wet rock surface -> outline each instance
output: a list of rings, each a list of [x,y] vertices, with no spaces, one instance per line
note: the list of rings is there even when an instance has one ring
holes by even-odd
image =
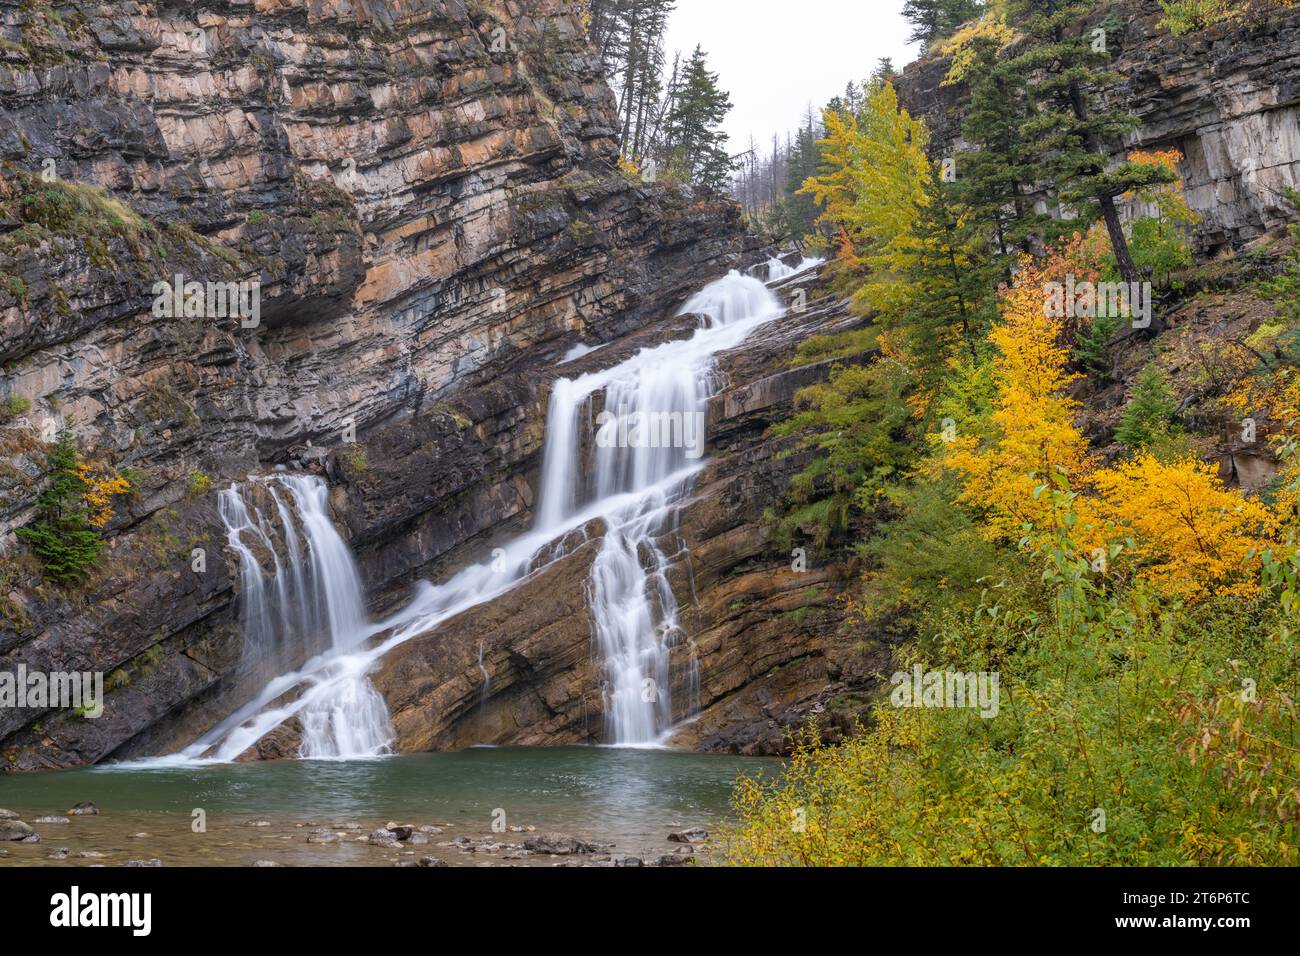
[[[615,103],[569,2],[540,0],[484,7],[448,0],[385,4],[285,0],[271,5],[65,3],[57,20],[40,3],[3,11],[5,35],[34,24],[71,54],[57,66],[22,44],[0,58],[0,203],[16,202],[53,160],[55,185],[102,205],[111,198],[149,243],[87,230],[18,236],[1,250],[0,310],[0,361],[6,365],[6,392],[31,402],[31,410],[0,428],[7,468],[0,471],[0,554],[8,590],[0,627],[0,667],[102,671],[109,685],[104,716],[91,722],[62,711],[0,711],[0,769],[32,770],[174,751],[213,725],[261,686],[242,666],[235,563],[225,552],[212,489],[277,465],[323,473],[379,611],[407,598],[410,583],[527,515],[551,368],[576,342],[605,343],[660,318],[700,285],[753,253],[734,203],[627,178],[617,170]],[[84,449],[137,475],[137,492],[117,505],[103,568],[71,600],[41,585],[11,533],[30,519],[44,464],[39,435],[48,422],[72,421]],[[250,330],[232,318],[159,320],[152,314],[155,282],[183,278],[261,282],[261,324]],[[288,731],[248,756],[268,760],[293,755],[296,741]],[[365,464],[340,442],[354,425]],[[190,570],[192,549],[206,549],[207,571]],[[505,50],[492,49],[498,28],[512,39]]]
[[[25,841],[36,835],[36,831],[28,824],[17,819],[0,820],[0,842],[7,841]]]
[[[679,601],[684,635],[673,654],[671,671],[674,717],[695,717],[672,741],[689,749],[757,755],[784,754],[790,732],[853,690],[868,688],[874,665],[887,658],[888,648],[869,646],[863,655],[863,637],[844,634],[837,593],[842,565],[814,558],[802,571],[774,548],[764,514],[807,458],[790,440],[771,438],[769,427],[789,414],[796,391],[829,375],[831,363],[795,368],[788,363],[798,343],[809,336],[852,328],[862,321],[849,315],[845,302],[818,296],[815,272],[788,281],[777,291],[789,299],[802,288],[809,307],[759,329],[745,344],[717,359],[723,385],[709,404],[710,461],[682,506],[676,527],[659,544],[666,553],[681,555],[669,578]],[[373,680],[387,701],[401,752],[459,749],[476,744],[533,745],[603,742],[606,738],[599,662],[594,660],[586,589],[604,526],[597,521],[566,539],[562,556],[501,597],[451,619],[388,653]],[[620,361],[621,352],[603,350],[565,367],[570,376]],[[671,325],[645,329],[635,343],[639,348],[675,334]]]

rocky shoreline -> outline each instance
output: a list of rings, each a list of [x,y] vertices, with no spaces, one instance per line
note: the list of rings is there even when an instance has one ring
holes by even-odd
[[[608,839],[544,831],[531,824],[511,825],[492,835],[469,834],[447,821],[421,824],[390,821],[376,826],[353,819],[298,821],[226,817],[210,830],[220,851],[216,860],[203,860],[166,846],[160,849],[161,837],[145,830],[121,835],[117,826],[108,833],[103,825],[113,817],[134,821],[132,814],[103,814],[92,804],[82,804],[61,814],[30,815],[30,825],[15,811],[0,808],[0,867],[60,865],[88,867],[190,865],[273,867],[311,865],[424,867],[489,866],[630,867],[670,867],[707,864],[709,831],[702,826],[680,827],[664,833],[663,846],[624,850]],[[79,826],[73,827],[71,817],[79,817]],[[110,848],[104,838],[119,844]],[[191,843],[201,835],[190,833]]]

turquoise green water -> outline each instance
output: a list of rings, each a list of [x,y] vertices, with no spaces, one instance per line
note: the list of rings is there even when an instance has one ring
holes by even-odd
[[[469,862],[435,844],[459,836],[522,842],[528,834],[493,832],[494,820],[540,832],[558,831],[615,844],[618,852],[652,856],[673,850],[666,834],[683,826],[711,826],[729,817],[729,797],[738,774],[776,774],[781,764],[771,759],[691,754],[671,751],[576,747],[551,749],[475,749],[459,753],[415,755],[368,761],[328,762],[307,761],[130,770],[92,769],[25,775],[0,775],[0,806],[17,811],[43,835],[39,846],[9,844],[0,863],[52,864],[122,863],[128,858],[160,858],[166,863],[245,864],[261,858],[296,864],[382,864],[398,857],[376,848],[355,846],[355,837],[347,836],[340,846],[306,846],[306,834],[315,828],[358,822],[367,831],[394,822],[443,827],[429,850],[453,863],[485,863],[484,854]],[[59,814],[87,799],[102,809],[100,816],[72,817],[68,824],[35,824],[38,815]],[[50,852],[61,847],[106,853],[105,857],[49,860]],[[203,810],[207,832],[194,833],[194,810]],[[248,827],[251,820],[265,820],[270,826]]]

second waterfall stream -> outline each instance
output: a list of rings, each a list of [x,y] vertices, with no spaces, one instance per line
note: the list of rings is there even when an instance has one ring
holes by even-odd
[[[351,598],[361,593],[357,570],[327,515],[325,485],[319,479],[285,475],[265,478],[281,529],[277,536],[263,511],[245,503],[236,487],[224,492],[220,501],[231,550],[240,556],[244,639],[261,654],[287,641],[301,641],[300,666],[271,679],[259,694],[168,762],[231,761],[283,722],[297,717],[304,728],[301,757],[347,759],[387,754],[392,742],[385,705],[367,676],[386,652],[461,612],[500,596],[555,556],[553,542],[595,520],[605,526],[588,585],[595,648],[599,654],[607,743],[628,746],[652,746],[671,729],[674,718],[668,655],[681,639],[677,604],[666,573],[679,557],[660,543],[672,539],[677,509],[702,465],[706,405],[716,388],[714,356],[743,342],[757,327],[784,314],[780,299],[758,279],[732,272],[693,295],[678,314],[700,316],[700,326],[690,337],[643,350],[613,367],[554,382],[547,420],[538,505],[532,529],[498,548],[492,562],[467,566],[439,585],[422,582],[409,606],[387,620],[369,623]],[[275,561],[275,580],[268,581],[254,551],[269,550]],[[311,620],[328,627],[326,638],[302,632]],[[292,497],[298,517],[287,507],[286,494]]]

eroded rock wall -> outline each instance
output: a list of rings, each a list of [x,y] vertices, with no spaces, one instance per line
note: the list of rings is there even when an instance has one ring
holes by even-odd
[[[1262,21],[1248,24],[1227,23],[1177,38],[1158,25],[1163,13],[1156,0],[1124,0],[1107,4],[1097,12],[1098,23],[1109,15],[1120,27],[1107,35],[1114,59],[1113,69],[1125,79],[1105,94],[1111,104],[1137,116],[1140,124],[1115,158],[1132,149],[1178,149],[1186,157],[1180,168],[1189,205],[1204,217],[1196,237],[1202,253],[1212,254],[1240,247],[1259,236],[1280,234],[1292,215],[1283,191],[1300,185],[1300,11],[1281,9]],[[932,147],[937,155],[955,155],[964,145],[960,134],[968,92],[964,83],[946,84],[950,61],[934,57],[909,65],[897,82],[901,102],[915,115],[923,116],[933,135]]]
[[[0,711],[0,766],[31,768],[93,762],[115,752],[165,752],[197,734],[239,702],[239,642],[233,569],[213,503],[212,489],[279,464],[328,472],[371,593],[381,605],[401,600],[403,585],[451,550],[527,512],[540,441],[546,368],[577,341],[607,341],[658,318],[698,285],[739,262],[749,249],[735,204],[625,177],[616,167],[614,106],[572,0],[259,0],[182,3],[0,2],[0,399],[19,398],[31,407],[0,425],[0,563],[0,667],[105,671],[111,687],[105,716],[93,722],[65,712]],[[46,586],[11,532],[31,519],[43,475],[42,432],[70,422],[87,454],[132,471],[138,490],[117,504],[102,570],[72,592]],[[237,319],[155,317],[155,283],[184,279],[260,282],[260,325],[245,329]],[[191,571],[193,549],[206,549],[207,571]],[[356,448],[339,447],[354,426]]]
[[[791,413],[795,392],[828,376],[831,362],[793,368],[788,361],[799,340],[849,328],[863,321],[849,316],[846,302],[813,296],[807,311],[786,316],[759,330],[742,346],[719,357],[718,370],[724,385],[709,407],[710,459],[674,522],[667,522],[658,547],[676,558],[669,578],[680,605],[681,640],[671,654],[670,691],[675,719],[695,718],[678,732],[675,744],[699,750],[760,754],[785,753],[790,732],[838,698],[868,696],[871,674],[889,660],[888,646],[870,646],[846,624],[842,603],[844,565],[811,560],[802,568],[774,546],[764,513],[784,492],[792,475],[808,462],[796,438],[775,438],[768,429]],[[607,741],[600,663],[596,658],[586,592],[603,525],[599,520],[566,540],[563,556],[498,599],[464,613],[389,652],[374,680],[389,704],[399,751],[464,748],[474,744],[528,745]],[[568,375],[605,367],[621,355],[603,351],[565,368]],[[650,334],[619,345],[624,352],[657,339]],[[671,336],[673,327],[647,330]],[[809,287],[812,274],[795,281]]]

